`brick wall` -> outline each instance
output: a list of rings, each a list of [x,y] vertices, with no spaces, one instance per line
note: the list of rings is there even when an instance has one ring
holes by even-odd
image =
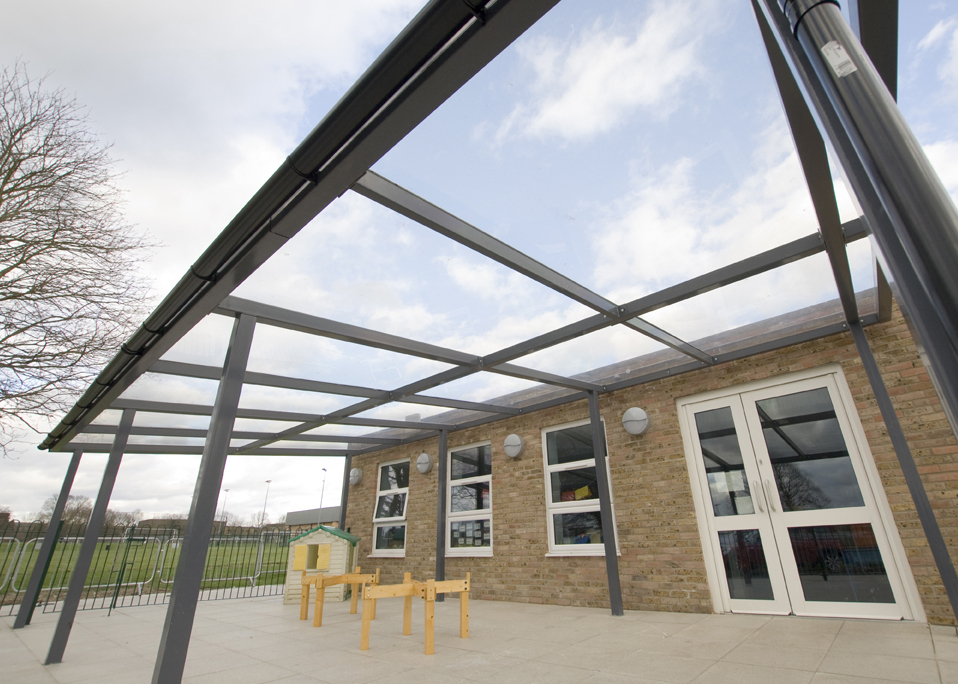
[[[836,363],[842,366],[888,497],[929,621],[940,624],[956,624],[873,395],[850,334],[841,334],[600,396],[601,413],[605,419],[621,555],[618,561],[625,609],[712,612],[712,607],[675,401],[679,398]],[[589,417],[587,402],[581,401],[448,435],[450,448],[491,439],[492,445],[493,558],[447,558],[446,577],[452,579],[471,571],[475,596],[488,599],[608,607],[604,557],[546,557],[548,548],[540,429]],[[437,468],[422,476],[415,468],[415,459],[422,451],[437,455],[438,438],[354,458],[352,466],[364,469],[363,482],[350,488],[347,526],[361,538],[357,562],[365,568],[382,567],[384,583],[400,582],[404,571],[423,579],[434,576],[435,558]],[[953,556],[958,558],[958,447],[906,327],[897,310],[892,321],[869,328],[867,334]],[[378,463],[408,457],[411,461],[405,559],[369,558]],[[639,437],[628,435],[621,426],[621,413],[635,404],[647,410],[651,419],[650,431]],[[508,459],[501,445],[510,432],[522,435],[527,447],[519,459]]]

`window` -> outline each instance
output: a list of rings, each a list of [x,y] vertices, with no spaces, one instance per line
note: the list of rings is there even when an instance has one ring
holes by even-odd
[[[549,540],[549,553],[562,555],[604,555],[604,543],[591,424],[587,421],[574,423],[543,430],[543,448]]]
[[[378,489],[374,514],[374,547],[371,556],[390,556],[403,557],[405,553],[406,517],[410,463],[408,459],[400,461],[380,464],[379,470]]]
[[[449,465],[449,480],[447,492],[447,556],[492,556],[491,466],[492,462],[492,452],[490,442],[451,449],[448,453]]]

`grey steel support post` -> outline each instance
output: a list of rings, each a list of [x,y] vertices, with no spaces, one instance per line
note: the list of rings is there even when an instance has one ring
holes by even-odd
[[[167,611],[152,680],[153,684],[179,684],[182,678],[213,525],[218,496],[222,482],[230,441],[241,392],[256,321],[252,316],[242,315],[235,320],[213,410],[208,435],[199,467],[195,489],[175,575],[169,606]]]
[[[134,410],[127,409],[123,411],[117,432],[114,439],[95,504],[94,505],[68,587],[68,591],[58,620],[45,663],[47,665],[61,662],[70,634],[99,537],[122,457],[127,444],[135,414]]]
[[[850,326],[854,340],[891,440],[919,518],[952,608],[955,615],[958,616],[958,575],[956,571],[911,453],[863,328],[859,322]]]
[[[349,488],[350,484],[349,479],[352,455],[348,453],[344,460],[344,468],[341,498],[341,510],[339,522],[339,528],[346,532],[346,521],[348,500]]]
[[[83,452],[78,450],[73,452],[59,495],[57,499],[37,558],[14,624],[13,629],[19,629],[30,624],[42,584],[47,573],[59,534],[62,515],[69,496],[80,461]]]
[[[814,0],[761,0],[765,15],[786,55],[824,134],[829,138],[852,190],[864,212],[893,288],[929,360],[928,368],[953,429],[958,430],[958,267],[958,211],[864,50],[833,2]]]
[[[447,499],[448,467],[447,444],[448,433],[445,429],[439,432],[438,446],[437,501],[436,557],[435,581],[445,581],[445,555],[447,519],[446,515]],[[444,601],[444,595],[440,594],[436,596],[436,601]]]
[[[618,567],[615,525],[611,502],[611,491],[608,474],[605,432],[601,419],[597,392],[591,391],[588,394],[592,437],[600,505],[600,516],[602,525],[611,612],[613,616],[622,616],[624,613]]]

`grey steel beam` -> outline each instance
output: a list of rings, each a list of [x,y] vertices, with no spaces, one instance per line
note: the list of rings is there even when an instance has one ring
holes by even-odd
[[[657,327],[641,318],[635,317],[624,322],[625,326],[642,333],[676,350],[694,358],[707,365],[712,365],[715,361],[711,356],[694,346]]]
[[[928,358],[927,366],[953,430],[958,431],[958,268],[958,212],[880,78],[835,5],[824,3],[809,7],[806,0],[791,2],[787,18],[774,0],[761,0],[762,14],[773,31],[822,130],[826,134],[844,170],[846,179],[865,215],[905,316],[916,333],[916,341]],[[840,65],[843,76],[835,76],[835,68],[822,55],[821,46],[838,43],[849,61]]]
[[[352,455],[348,453],[345,458],[344,465],[343,479],[342,483],[339,528],[341,530],[346,531],[346,522],[349,488],[350,484],[349,481],[352,459]],[[351,572],[353,568],[346,568]]]
[[[246,384],[321,393],[389,400],[393,400],[393,393],[383,390],[350,385],[294,378],[247,371],[244,382]],[[444,398],[413,394],[403,395],[402,402],[415,404],[456,408],[514,415],[519,412],[515,408]],[[186,377],[215,379],[219,371],[216,367],[160,360],[151,367],[150,372]]]
[[[593,309],[618,319],[618,309],[615,303],[595,293],[567,277],[416,195],[372,171],[367,171],[350,189],[416,222],[552,289]]]
[[[624,612],[618,568],[615,521],[612,509],[608,461],[604,426],[601,420],[598,393],[593,391],[588,393],[590,420],[597,484],[599,492],[600,510],[600,517],[602,525],[606,568],[611,612],[612,616],[623,616]]]
[[[14,623],[13,630],[23,628],[31,622],[39,593],[50,564],[59,534],[62,520],[62,515],[68,499],[82,455],[82,450],[75,450],[68,465],[60,491],[55,503],[44,537]]]
[[[449,97],[555,5],[558,0],[502,0],[473,5],[431,0],[307,137],[221,233],[44,441],[41,448],[54,449],[69,441],[115,399],[221,301],[323,209],[345,192],[357,179]]]
[[[873,270],[876,284],[875,295],[876,310],[880,321],[885,322],[891,320],[893,306],[892,295],[892,291],[886,276],[879,262],[878,254],[873,254]]]
[[[229,455],[246,456],[341,456],[348,454],[347,450],[339,449],[314,449],[306,448],[276,447],[251,448],[245,447],[230,447],[228,451]],[[205,447],[171,444],[128,444],[125,450],[125,454],[176,455],[203,455]],[[111,445],[104,443],[78,443],[70,442],[70,446],[78,448],[82,447],[86,453],[108,453],[111,449]],[[391,444],[375,440],[374,443],[389,447]]]
[[[442,430],[439,434],[438,444],[437,467],[437,512],[435,581],[445,581],[445,562],[446,532],[447,518],[446,514],[447,502],[448,467],[448,434],[446,430]],[[437,594],[436,601],[444,600],[444,596]]]
[[[782,103],[813,205],[846,320],[850,323],[858,321],[858,309],[830,170],[825,145],[807,105],[769,26],[762,19],[759,5],[753,0],[753,7],[780,95]]]
[[[864,331],[860,325],[854,323],[850,328],[884,422],[901,468],[937,568],[954,614],[958,617],[958,575],[930,503],[919,473],[908,444]]]
[[[899,5],[898,0],[848,0],[850,25],[892,97],[897,100],[898,63],[898,25]]]
[[[224,299],[215,312],[224,315],[231,316],[243,313],[256,317],[260,324],[327,338],[455,365],[477,365],[480,357],[450,349],[365,328],[231,296]]]
[[[213,524],[230,442],[256,323],[255,317],[241,315],[235,320],[214,405],[209,434],[199,467],[196,484],[174,578],[170,600],[164,623],[152,680],[153,684],[179,684],[182,679]]]
[[[120,427],[114,439],[95,503],[90,516],[81,546],[69,583],[66,597],[64,601],[44,664],[48,665],[61,662],[67,645],[86,580],[96,548],[97,541],[102,527],[120,464],[135,415],[133,410],[125,410],[121,416]]]
[[[492,367],[485,368],[487,371],[542,383],[576,390],[587,391],[602,389],[593,383],[557,375],[508,363],[503,363]]]
[[[607,316],[615,322],[620,320],[621,311],[615,303],[599,295],[505,243],[495,238],[372,171],[368,171],[352,188],[356,192],[528,277]],[[639,319],[627,323],[628,327],[686,354],[711,364],[710,359],[692,346],[646,321]]]

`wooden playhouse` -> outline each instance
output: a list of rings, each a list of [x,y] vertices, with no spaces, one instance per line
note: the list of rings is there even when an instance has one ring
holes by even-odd
[[[336,528],[321,525],[290,539],[286,583],[284,593],[284,604],[299,604],[302,596],[302,579],[304,571],[307,575],[318,574],[343,574],[351,571],[353,567],[355,548],[360,538]],[[348,585],[338,585],[325,588],[325,601],[341,601],[345,599]]]

